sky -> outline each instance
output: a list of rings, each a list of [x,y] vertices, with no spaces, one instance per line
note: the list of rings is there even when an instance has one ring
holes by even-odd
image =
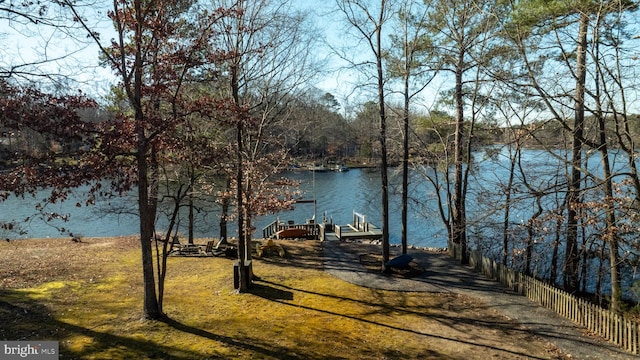
[[[0,18],[0,67],[20,66],[19,70],[30,71],[36,69],[46,73],[60,73],[74,79],[77,83],[70,83],[64,86],[80,88],[91,96],[102,96],[108,93],[112,82],[115,78],[111,69],[100,66],[98,60],[99,51],[95,43],[86,38],[79,42],[61,31],[53,30],[44,26],[23,25],[18,22],[9,22]],[[318,57],[329,57],[330,60],[325,72],[318,77],[316,82],[310,85],[333,94],[342,104],[344,108],[354,106],[376,98],[370,93],[363,95],[352,92],[358,83],[356,72],[346,69],[347,64],[332,52],[330,46],[349,49],[355,56],[371,59],[371,49],[364,47],[358,47],[358,41],[347,34],[348,27],[342,13],[336,10],[336,0],[317,1],[313,0],[291,0],[293,7],[310,12],[311,18],[318,30],[317,35],[323,42],[316,49]],[[107,9],[110,5],[109,1],[95,0],[97,5],[102,4],[103,8],[93,5],[83,9],[86,18],[90,19],[91,27],[97,30],[105,42],[116,34],[106,15]],[[425,91],[417,106],[424,110],[432,109],[438,92],[449,87],[447,79],[440,79]],[[31,68],[19,65],[34,62],[39,62],[46,59],[47,63],[39,63]],[[636,101],[632,106],[636,109],[640,106]]]
[[[77,81],[84,91],[93,94],[103,94],[108,91],[110,82],[114,79],[112,70],[99,65],[99,47],[89,39],[73,39],[64,32],[41,26],[25,25],[15,22],[2,21],[0,31],[0,62],[4,67],[20,66],[19,70],[47,73],[58,73],[66,75]],[[336,42],[339,38],[335,33],[336,27],[330,14],[334,1],[293,0],[293,6],[309,12],[312,20],[321,32],[318,36],[324,38],[329,37],[329,41]],[[105,15],[110,2],[105,2],[105,8],[90,7],[84,10],[92,25],[101,35],[103,42],[116,36],[111,23]],[[340,92],[341,83],[338,77],[338,70],[327,72],[315,85],[324,91],[335,93]],[[319,56],[327,56],[331,49],[325,48],[319,48]],[[34,62],[38,64],[33,66],[21,66]],[[333,63],[330,68],[335,69],[340,66]]]
[[[2,20],[0,31],[0,61],[5,68],[15,66],[21,71],[39,74],[55,73],[66,76],[78,82],[78,84],[69,83],[68,85],[82,88],[84,92],[98,94],[108,90],[108,79],[112,78],[111,70],[100,66],[98,58],[99,53],[98,48],[94,42],[87,38],[72,36],[65,31],[43,25],[35,26],[31,23],[22,24],[18,21],[10,21]],[[104,10],[94,7],[85,10],[91,14],[93,27],[100,33],[107,34],[113,30],[108,21],[98,21],[97,19],[107,19]],[[35,76],[34,78],[46,81],[46,79]],[[57,16],[53,12],[51,16]]]
[[[7,67],[48,60],[31,67],[20,67],[21,70],[63,74],[77,82],[70,82],[62,86],[76,87],[93,97],[101,97],[108,93],[111,85],[116,79],[111,69],[99,65],[99,49],[93,41],[87,38],[73,39],[62,31],[55,30],[44,26],[23,25],[19,23],[2,21],[0,31],[0,64]],[[317,37],[321,40],[315,49],[319,58],[329,58],[325,71],[318,76],[315,82],[309,85],[334,95],[343,106],[343,111],[369,99],[368,95],[354,94],[353,90],[358,82],[354,70],[347,70],[347,64],[332,52],[331,47],[341,48],[345,47],[362,57],[370,56],[370,48],[356,49],[357,41],[345,35],[347,26],[336,6],[335,0],[320,1],[310,0],[291,0],[293,8],[308,11],[312,22],[317,29]],[[104,7],[95,6],[81,9],[93,28],[100,32],[103,43],[116,36],[113,27],[106,14],[111,2],[96,1]]]

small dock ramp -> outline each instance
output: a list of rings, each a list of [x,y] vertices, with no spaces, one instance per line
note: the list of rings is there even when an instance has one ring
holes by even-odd
[[[343,225],[334,225],[335,236],[340,240],[367,239],[382,239],[382,229],[367,221],[366,216],[353,211],[353,221],[351,224]]]

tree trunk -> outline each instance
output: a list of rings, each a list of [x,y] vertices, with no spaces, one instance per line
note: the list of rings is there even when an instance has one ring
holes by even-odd
[[[227,222],[229,211],[230,203],[230,199],[226,196],[222,198],[221,211],[219,227],[220,231],[219,232],[219,237],[220,241],[225,241],[228,239]],[[226,190],[229,190],[231,186],[231,178],[227,176],[226,186]]]
[[[558,257],[562,224],[562,221],[559,213],[556,221],[555,234],[553,244],[552,256],[551,260],[550,269],[550,283],[552,286],[556,286],[558,274],[557,275],[558,261]]]
[[[582,258],[581,265],[580,276],[581,282],[580,291],[584,293],[587,291],[587,278],[588,268],[590,257],[590,253],[591,247],[587,241],[582,243],[581,258]]]
[[[452,229],[451,234],[453,243],[460,246],[461,263],[466,264],[468,261],[466,235],[466,221],[464,213],[463,178],[463,157],[464,151],[463,147],[464,121],[463,76],[464,53],[460,52],[455,74],[455,82],[456,120],[454,139],[454,192],[453,197],[451,223]]]
[[[402,181],[402,191],[401,200],[402,204],[401,217],[401,244],[402,254],[407,254],[408,242],[408,195],[409,173],[409,107],[410,103],[409,94],[409,88],[408,75],[405,79],[405,86],[403,118],[403,131],[404,135],[403,140]]]
[[[622,308],[622,285],[619,253],[619,246],[616,234],[609,234],[610,237],[609,242],[609,253],[611,284],[611,301],[610,310],[615,313],[621,312]],[[615,232],[615,229],[610,231]]]
[[[598,132],[599,138],[598,142],[602,165],[606,226],[606,230],[604,238],[609,244],[609,253],[611,284],[611,299],[610,310],[615,313],[620,311],[622,303],[622,285],[618,243],[619,238],[617,233],[618,229],[616,217],[616,203],[614,199],[613,188],[613,177],[611,167],[611,161],[609,157],[607,135],[606,116],[603,111],[600,99],[601,93],[601,89],[599,81],[600,69],[600,64],[595,64],[598,69],[596,73],[596,108],[598,124]],[[599,42],[595,42],[596,49],[596,53],[599,54]],[[632,165],[631,170],[632,175],[636,169]]]
[[[409,173],[409,134],[410,88],[409,79],[411,74],[412,58],[409,48],[409,42],[407,38],[407,32],[405,29],[404,52],[405,59],[404,70],[404,97],[403,120],[403,142],[402,175],[402,191],[401,200],[402,204],[401,223],[401,244],[402,254],[407,254],[408,242],[408,195]]]
[[[382,52],[381,37],[382,25],[384,21],[384,12],[386,7],[385,0],[381,0],[381,5],[378,26],[376,30],[376,60],[378,87],[378,94],[380,125],[380,132],[379,137],[381,149],[381,183],[382,197],[381,201],[382,223],[382,271],[386,271],[386,264],[389,260],[390,255],[389,232],[389,218],[388,213],[389,209],[388,200],[388,161],[387,157],[386,130],[385,98],[384,87],[384,75],[382,63]]]
[[[587,33],[589,22],[588,15],[582,13],[580,21],[576,65],[575,119],[573,133],[572,158],[567,202],[568,210],[567,228],[565,252],[565,263],[563,281],[564,289],[570,293],[574,293],[578,291],[579,283],[579,266],[580,258],[578,252],[578,207],[581,200],[580,196],[582,176],[581,171],[582,163],[583,137],[584,129],[585,107],[584,98],[585,94]]]
[[[134,63],[134,86],[132,100],[135,116],[136,132],[137,138],[138,192],[138,204],[140,220],[140,236],[144,289],[143,312],[144,317],[148,319],[156,319],[162,316],[157,300],[153,264],[152,247],[151,242],[154,238],[155,209],[149,195],[148,160],[148,154],[149,146],[145,131],[145,121],[142,106],[142,95],[143,71],[142,56],[143,52],[142,45],[142,34],[143,18],[140,0],[134,2],[136,18],[138,22],[135,29],[135,37],[136,51]]]
[[[600,248],[599,255],[599,260],[597,276],[596,283],[596,297],[598,301],[597,304],[600,306],[604,305],[603,304],[602,288],[603,268],[603,262],[606,243],[603,243]]]
[[[189,211],[188,216],[188,243],[190,244],[194,244],[194,204],[193,197],[190,193],[189,195],[188,202],[188,207]]]
[[[161,252],[157,244],[157,239],[156,242],[156,248],[158,267],[158,306],[161,312],[163,311],[163,301],[167,268],[168,251],[167,250],[169,244],[172,243],[172,237],[177,235],[178,228],[177,227],[177,221],[180,210],[180,204],[182,197],[181,186],[177,193],[178,195],[176,201],[163,243]],[[174,231],[175,226],[175,234],[171,235]]]
[[[236,275],[239,279],[237,291],[241,293],[247,292],[249,289],[248,282],[245,278],[246,273],[245,266],[246,257],[245,236],[244,211],[243,198],[243,164],[242,153],[243,149],[242,142],[242,126],[241,121],[238,121],[236,132],[237,132],[237,172],[236,176],[237,186],[237,197],[238,235],[238,274]]]
[[[247,252],[245,230],[244,205],[243,198],[244,194],[243,141],[243,121],[239,116],[237,120],[236,133],[237,150],[236,165],[236,180],[237,186],[236,193],[238,224],[238,259],[237,274],[238,282],[237,293],[244,293],[248,291],[250,286],[250,279],[247,278],[248,273],[247,268]],[[234,65],[231,69],[231,81],[232,95],[236,106],[239,106],[239,89],[238,68]]]
[[[534,241],[533,242],[534,233],[533,229],[533,225],[536,221],[542,214],[544,210],[542,206],[542,194],[539,193],[535,194],[535,198],[537,209],[535,213],[532,216],[527,227],[528,232],[528,236],[526,245],[525,258],[525,273],[531,277],[533,273],[531,270],[532,257]]]
[[[511,202],[511,192],[513,185],[515,174],[516,162],[520,160],[519,151],[519,147],[517,141],[514,146],[516,146],[515,153],[510,159],[510,170],[508,182],[505,191],[505,210],[503,219],[502,250],[502,264],[507,266],[508,257],[509,235],[509,229]]]
[[[604,238],[609,243],[609,255],[611,283],[611,301],[610,310],[614,312],[619,312],[621,308],[622,298],[622,287],[619,250],[616,218],[615,211],[615,203],[613,195],[613,189],[611,167],[608,152],[608,148],[606,140],[606,136],[605,121],[602,115],[599,119],[600,137],[600,151],[602,159],[603,175],[604,180],[603,183],[605,196],[606,222],[606,230]]]
[[[140,237],[142,257],[142,262],[144,285],[144,317],[148,319],[156,319],[162,316],[160,311],[156,294],[156,288],[154,274],[152,250],[152,241],[154,238],[154,227],[155,215],[151,210],[149,204],[146,153],[144,150],[144,145],[139,145],[143,150],[139,150],[138,159],[138,202],[140,218]]]

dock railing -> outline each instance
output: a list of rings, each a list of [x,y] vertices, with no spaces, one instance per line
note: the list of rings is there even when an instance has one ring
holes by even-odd
[[[276,220],[266,226],[262,230],[263,238],[267,239],[270,238],[275,237],[277,232],[281,230],[292,228],[299,229],[305,229],[308,235],[307,236],[311,238],[318,239],[319,231],[318,224],[314,222],[309,222],[302,224],[289,224]]]
[[[354,211],[353,214],[353,219],[352,223],[344,225],[335,225],[333,226],[336,237],[341,240],[345,240],[349,239],[353,240],[364,239],[382,239],[382,230],[375,225],[367,221],[366,216]]]
[[[353,227],[358,231],[369,231],[369,224],[366,220],[366,216],[357,212],[353,211]]]
[[[499,282],[504,286],[551,310],[596,334],[625,350],[637,355],[640,350],[640,326],[638,322],[615,313],[579,298],[534,278],[513,270],[493,260],[483,256],[479,251],[469,251],[469,263],[475,270],[488,277]],[[460,245],[449,242],[450,253],[459,261],[461,252]]]

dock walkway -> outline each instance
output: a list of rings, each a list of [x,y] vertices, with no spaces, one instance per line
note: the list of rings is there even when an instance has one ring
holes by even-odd
[[[336,237],[340,240],[363,239],[382,239],[382,229],[367,221],[366,216],[353,211],[353,221],[351,224],[343,225],[334,225],[334,232]]]
[[[307,221],[303,224],[297,224],[293,221],[283,222],[278,219],[269,224],[262,229],[263,238],[267,239],[272,238],[301,238],[325,240],[355,240],[360,239],[375,240],[382,239],[382,229],[367,221],[366,216],[358,213],[354,211],[352,223],[344,225],[333,224],[331,220],[323,219],[322,223],[317,223],[312,219]]]

